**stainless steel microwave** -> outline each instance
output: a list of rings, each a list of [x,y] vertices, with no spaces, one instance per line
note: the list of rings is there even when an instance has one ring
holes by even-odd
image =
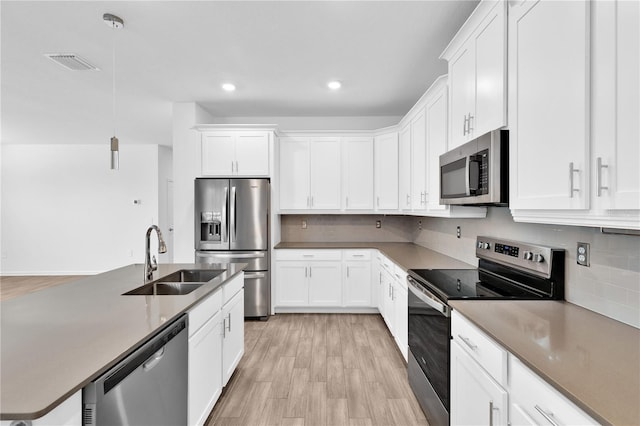
[[[508,194],[509,190],[508,181],[508,130],[497,130],[485,134],[440,156],[440,203],[452,205],[491,205],[504,206],[508,205]]]

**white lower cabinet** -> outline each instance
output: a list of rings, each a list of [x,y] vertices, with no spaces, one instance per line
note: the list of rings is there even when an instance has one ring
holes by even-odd
[[[308,302],[309,306],[327,307],[342,306],[341,262],[310,262],[307,267],[308,271],[308,279],[309,297]]]
[[[406,362],[408,358],[408,291],[406,281],[406,273],[389,259],[381,254],[381,273],[380,277],[382,290],[383,306],[380,312],[388,328],[404,358]]]
[[[222,391],[222,354],[221,349],[222,345],[221,322],[222,313],[218,310],[214,316],[192,336],[189,337],[188,376],[188,425],[203,425]]]
[[[396,280],[393,293],[395,316],[395,331],[394,336],[396,343],[400,350],[406,363],[408,360],[408,291],[406,283],[402,283]]]
[[[454,337],[451,346],[451,377],[450,416],[451,425],[508,425],[508,394],[472,357],[467,354]]]
[[[244,353],[244,291],[239,291],[224,304],[222,310],[222,350],[222,371],[223,387],[227,384]]]
[[[539,376],[528,368],[514,355],[510,353],[456,311],[452,311],[451,333],[453,339],[451,343],[450,412],[451,425],[475,425],[480,424],[507,425],[597,425],[597,422]]]
[[[188,425],[203,425],[244,353],[244,274],[239,274],[203,300],[189,311],[188,370]]]
[[[511,407],[512,414],[511,425],[547,424],[558,425],[597,425],[598,423],[536,374],[526,367],[514,356],[510,355],[509,360],[510,389]]]
[[[343,296],[344,306],[351,307],[370,307],[376,305],[373,303],[371,254],[369,251],[349,250],[343,251]]]

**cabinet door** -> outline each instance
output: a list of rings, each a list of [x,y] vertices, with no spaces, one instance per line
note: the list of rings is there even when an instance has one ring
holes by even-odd
[[[310,156],[309,142],[305,140],[282,138],[280,144],[280,209],[310,209],[310,196],[309,192],[310,186]]]
[[[592,32],[593,47],[592,52],[592,88],[593,92],[592,141],[593,150],[592,163],[595,208],[615,210],[624,209],[640,209],[640,118],[640,26],[640,3],[636,1],[592,2],[593,25]]]
[[[230,133],[203,133],[201,141],[201,169],[202,176],[230,176],[234,173],[235,167],[235,136]]]
[[[383,273],[384,297],[384,319],[391,334],[391,335],[395,335],[395,324],[396,320],[394,298],[393,300],[394,285],[394,281],[391,276],[386,270]]]
[[[222,313],[223,317],[222,319],[223,323],[222,366],[223,386],[225,386],[233,373],[244,353],[244,291],[239,291],[228,303],[223,306]]]
[[[321,209],[336,210],[340,209],[341,191],[340,184],[341,186],[340,141],[338,138],[326,138],[321,140],[312,140],[310,147],[310,162],[311,196],[310,203],[312,209]]]
[[[585,209],[589,207],[589,179],[588,142],[589,118],[588,73],[589,43],[588,23],[590,2],[554,1],[528,1],[511,6],[509,14],[509,72],[510,98],[509,102],[510,150],[510,208],[515,209]]]
[[[447,89],[445,85],[442,90],[438,92],[426,106],[427,143],[428,183],[427,192],[428,210],[446,210],[446,206],[440,204],[440,179],[439,156],[443,154],[447,151]]]
[[[397,344],[406,362],[408,359],[408,292],[402,284],[397,282],[393,293],[395,313],[395,331],[394,336]]]
[[[400,210],[411,210],[411,127],[409,123],[400,131],[399,154],[399,206]]]
[[[278,261],[276,264],[276,275],[277,285],[276,289],[277,295],[277,306],[293,306],[297,307],[304,306],[308,306],[309,302],[308,285],[307,281],[308,277],[308,267],[306,262],[288,261]]]
[[[471,122],[469,126],[472,137],[477,137],[506,125],[506,45],[506,23],[505,12],[506,2],[497,2],[495,6],[476,31],[474,35],[475,39],[475,114],[472,115]]]
[[[358,306],[369,307],[373,305],[372,300],[372,279],[371,262],[361,261],[355,261],[353,262],[345,262],[344,275],[344,306]],[[376,284],[376,289],[378,288]]]
[[[425,110],[421,110],[411,122],[411,205],[413,211],[421,211],[426,210],[427,201],[426,180],[427,173],[426,152],[426,127]]]
[[[313,262],[309,263],[308,277],[309,289],[309,306],[338,307],[342,305],[342,285],[341,262]]]
[[[451,375],[450,420],[452,425],[476,425],[481,424],[490,425],[507,425],[508,421],[507,407],[508,408],[507,392],[498,384],[461,348],[457,342],[451,341]]]
[[[450,117],[450,132],[449,149],[459,146],[468,141],[470,137],[468,130],[468,122],[469,114],[474,115],[475,67],[474,51],[473,53],[472,44],[467,43],[461,50],[449,63]]]
[[[367,209],[369,210],[373,209],[373,201],[374,179],[373,180],[374,157],[373,138],[345,138],[342,142],[342,150],[343,154],[342,161],[343,193],[344,202],[343,207],[347,210]]]
[[[235,175],[246,176],[269,176],[269,134],[264,132],[256,132],[254,133],[238,133],[236,140],[236,160]]]
[[[221,348],[223,343],[222,339],[221,324],[222,312],[218,311],[205,325],[189,338],[188,365],[188,425],[203,425],[220,394],[222,389],[222,353]]]
[[[398,133],[389,133],[391,134],[382,135],[375,138],[374,156],[375,192],[375,206],[376,210],[398,210]]]

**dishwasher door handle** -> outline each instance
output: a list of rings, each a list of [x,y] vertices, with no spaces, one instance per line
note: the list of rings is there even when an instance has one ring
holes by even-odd
[[[145,372],[150,370],[154,368],[160,361],[163,357],[165,352],[165,346],[163,346],[163,347],[151,356],[143,365],[143,369]]]

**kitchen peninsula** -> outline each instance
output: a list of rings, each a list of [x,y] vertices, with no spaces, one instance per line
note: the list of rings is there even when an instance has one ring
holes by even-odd
[[[246,264],[217,264],[205,265],[183,264],[160,264],[156,277],[162,277],[180,270],[211,269],[222,270],[219,275],[188,294],[178,295],[126,295],[122,294],[143,285],[143,265],[135,264],[2,302],[0,306],[2,342],[1,353],[0,403],[2,420],[36,419],[42,417],[128,355],[133,350],[222,286],[241,274]]]

